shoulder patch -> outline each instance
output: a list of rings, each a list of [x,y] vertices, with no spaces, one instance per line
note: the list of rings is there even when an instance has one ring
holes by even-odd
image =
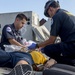
[[[10,27],[7,27],[6,30],[7,32],[11,32],[12,31]]]

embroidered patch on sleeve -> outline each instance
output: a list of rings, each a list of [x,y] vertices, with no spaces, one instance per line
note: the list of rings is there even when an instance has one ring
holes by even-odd
[[[12,31],[10,27],[7,27],[6,30],[7,32],[11,32]]]

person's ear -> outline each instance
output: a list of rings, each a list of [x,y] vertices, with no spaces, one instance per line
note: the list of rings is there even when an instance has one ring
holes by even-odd
[[[20,21],[20,19],[18,18],[16,18],[16,21]]]

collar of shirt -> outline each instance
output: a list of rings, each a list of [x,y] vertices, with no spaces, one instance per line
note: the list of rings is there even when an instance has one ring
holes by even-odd
[[[58,13],[60,9],[59,9],[55,12]]]
[[[19,30],[16,30],[14,24],[15,23],[11,24],[11,28],[14,30],[12,31],[19,32]]]

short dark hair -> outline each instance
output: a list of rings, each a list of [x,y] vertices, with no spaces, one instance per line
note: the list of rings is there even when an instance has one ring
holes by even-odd
[[[19,14],[15,17],[18,18],[21,20],[25,19],[27,22],[28,18],[26,17],[27,16],[22,13]]]
[[[59,2],[58,0],[57,2],[55,1],[53,2],[52,2],[50,6],[54,8],[60,7]]]

